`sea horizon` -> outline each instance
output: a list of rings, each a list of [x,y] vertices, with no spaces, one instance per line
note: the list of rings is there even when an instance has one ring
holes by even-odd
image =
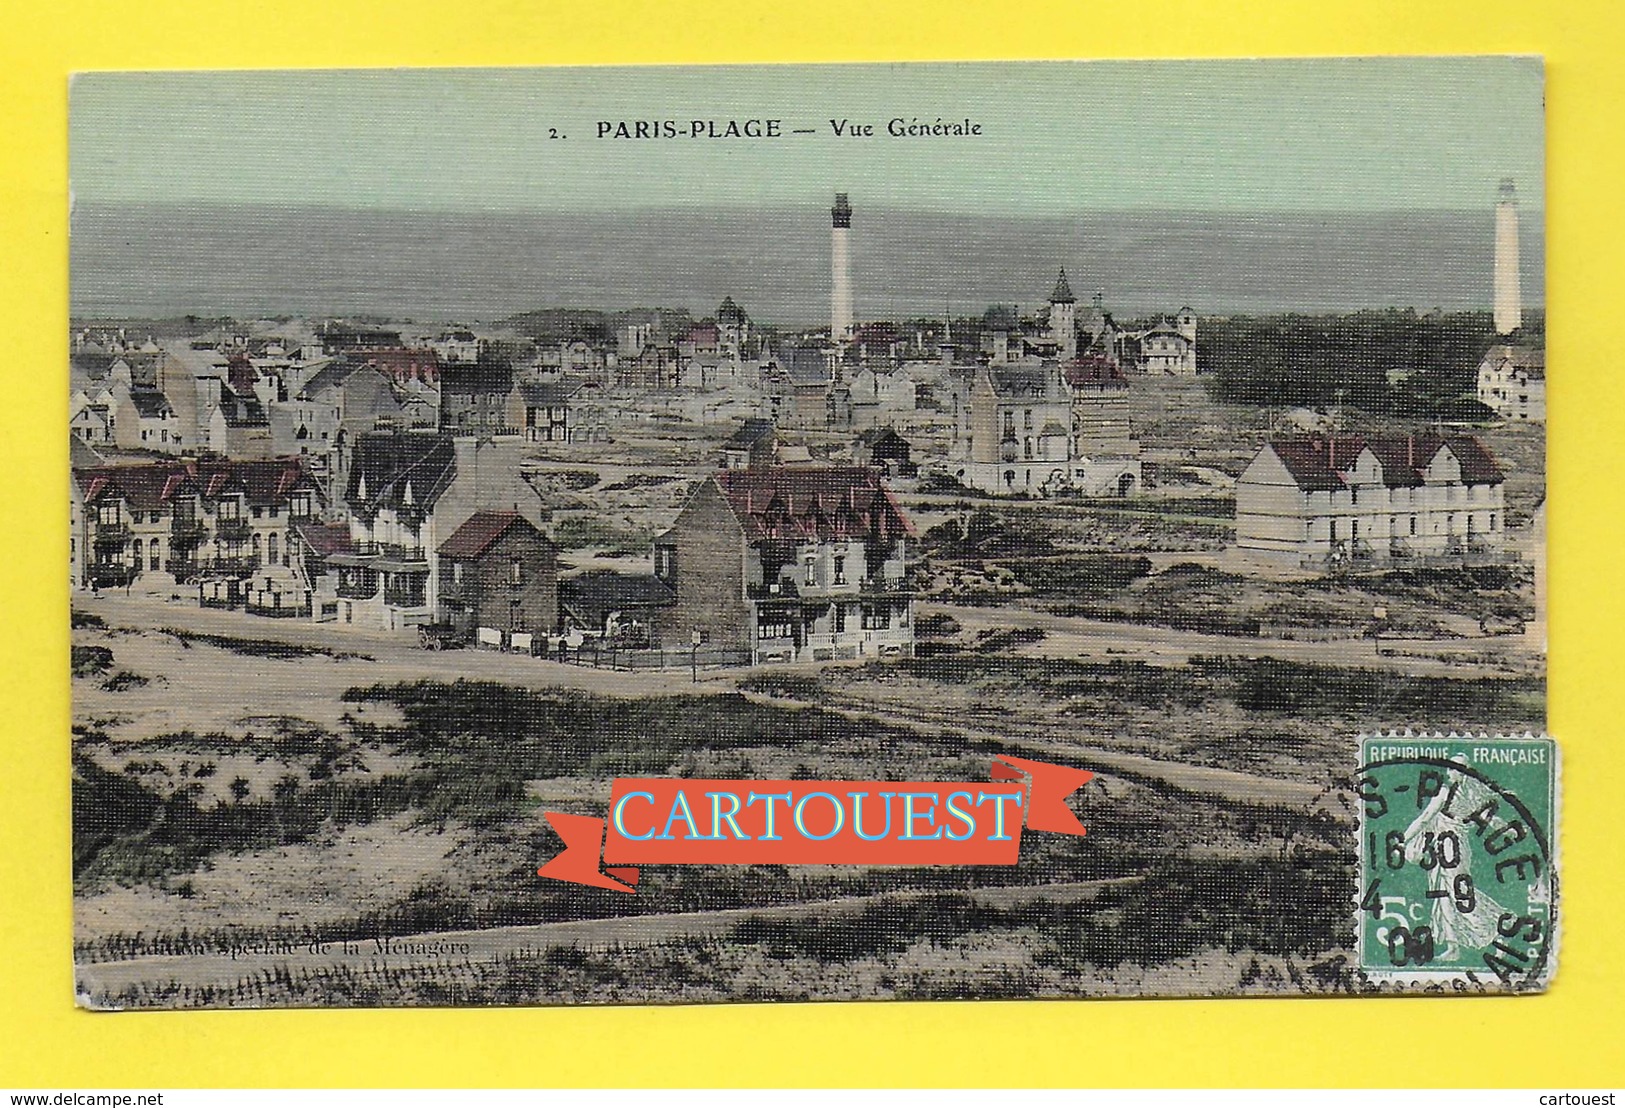
[[[426,322],[489,322],[548,307],[624,310],[645,306],[684,308],[703,318],[729,295],[759,322],[789,328],[817,326],[829,316],[829,220],[826,205],[666,205],[632,209],[382,208],[175,201],[73,207],[70,240],[70,314],[78,318],[264,317],[365,315]],[[1062,266],[1080,304],[1100,293],[1106,309],[1122,320],[1170,314],[1187,305],[1207,316],[1385,309],[1489,310],[1493,260],[1493,209],[1414,209],[1368,211],[1107,209],[1035,215],[981,213],[865,204],[855,191],[852,248],[857,317],[883,319],[978,315],[990,304],[1042,307]],[[1544,211],[1521,211],[1523,303],[1534,310],[1544,304]]]

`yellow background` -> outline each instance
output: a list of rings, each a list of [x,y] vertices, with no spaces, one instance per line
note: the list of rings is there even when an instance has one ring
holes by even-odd
[[[725,2],[598,0],[556,6],[531,0],[266,0],[90,0],[23,6],[10,0],[0,35],[0,152],[0,446],[8,463],[0,483],[0,718],[6,734],[0,786],[0,1086],[47,1086],[713,1084],[1467,1085],[1577,1087],[1625,1084],[1619,1009],[1625,1005],[1625,747],[1616,727],[1622,713],[1620,578],[1622,447],[1625,162],[1620,151],[1625,42],[1613,4],[1529,0],[1036,3]],[[71,1006],[65,446],[67,74],[84,69],[489,65],[1454,53],[1541,53],[1547,58],[1551,541],[1550,725],[1564,746],[1562,949],[1556,986],[1537,998],[725,1006],[657,1009],[84,1013]]]

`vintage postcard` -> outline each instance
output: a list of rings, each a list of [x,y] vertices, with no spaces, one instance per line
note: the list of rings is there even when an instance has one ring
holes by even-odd
[[[79,1003],[97,1009],[1494,993],[1543,990],[1558,965],[1560,756],[1546,731],[1543,69],[1539,58],[81,74],[71,88],[71,534],[75,972]]]

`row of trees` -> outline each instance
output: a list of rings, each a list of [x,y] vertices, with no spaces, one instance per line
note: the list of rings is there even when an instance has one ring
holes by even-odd
[[[1476,369],[1487,347],[1498,341],[1514,341],[1544,347],[1544,316],[1526,312],[1526,327],[1508,339],[1497,338],[1490,312],[1425,313],[1395,309],[1330,315],[1283,315],[1203,319],[1198,339],[1198,363],[1211,377],[1218,398],[1246,404],[1320,406],[1344,403],[1376,412],[1419,418],[1472,419],[1488,414],[1474,398]]]

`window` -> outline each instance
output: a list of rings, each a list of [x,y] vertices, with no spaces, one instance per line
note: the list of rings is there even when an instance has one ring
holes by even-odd
[[[1418,531],[1418,523],[1416,515],[1411,515],[1409,521],[1409,532],[1411,536],[1415,536]]]
[[[889,609],[883,606],[866,606],[862,609],[862,629],[867,630],[883,630],[889,627]]]
[[[832,622],[833,626],[833,631],[838,634],[845,632],[847,620],[847,606],[838,604],[833,606]]]
[[[816,556],[809,556],[805,559],[804,572],[804,583],[809,586],[815,585],[816,579]]]
[[[1493,532],[1496,528],[1496,513],[1489,513],[1488,522],[1489,530]]]
[[[234,498],[224,498],[217,504],[217,516],[223,520],[235,520],[241,518],[241,504]]]
[[[833,584],[840,585],[846,583],[845,570],[845,564],[846,560],[845,556],[838,555],[833,558]]]
[[[758,617],[758,640],[781,638],[791,638],[793,634],[793,625],[788,615],[780,613],[763,613]]]
[[[267,559],[269,563],[276,564],[279,560],[278,535],[273,532],[267,536]]]
[[[1023,415],[1023,429],[1028,431],[1032,430],[1034,425],[1033,416],[1033,411],[1030,409],[1025,409]]]
[[[120,521],[120,508],[117,502],[99,505],[97,513],[97,521],[99,525],[117,525]]]
[[[520,559],[516,557],[510,560],[510,575],[509,579],[511,584],[518,585],[523,583],[523,567]]]
[[[149,569],[155,571],[160,568],[160,550],[159,541],[156,537],[149,541],[148,551],[149,553]]]
[[[464,564],[459,561],[452,563],[453,577],[454,584],[461,586],[464,580]]]

